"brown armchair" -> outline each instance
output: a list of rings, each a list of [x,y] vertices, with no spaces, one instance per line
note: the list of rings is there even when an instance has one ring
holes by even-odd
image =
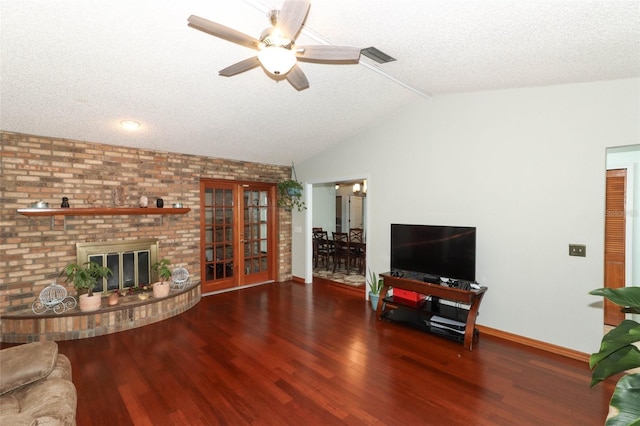
[[[19,345],[0,350],[0,424],[16,426],[45,424],[50,425],[76,425],[77,396],[75,387],[71,380],[71,365],[69,359],[64,355],[58,353],[58,347],[55,342],[45,341]]]

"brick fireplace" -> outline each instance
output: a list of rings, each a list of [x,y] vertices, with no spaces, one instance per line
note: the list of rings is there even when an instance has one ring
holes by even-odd
[[[172,265],[181,265],[188,269],[193,282],[200,282],[200,178],[207,178],[265,182],[277,182],[290,177],[290,167],[271,165],[124,147],[0,131],[0,170],[2,174],[0,189],[0,322],[4,317],[27,311],[40,292],[53,281],[66,286],[58,274],[66,265],[76,261],[76,243],[91,243],[132,240],[156,240],[158,244],[158,258],[168,258]],[[94,207],[114,207],[113,190],[122,188],[124,207],[138,207],[140,198],[145,195],[153,205],[157,198],[163,198],[166,207],[179,201],[192,210],[184,215],[119,215],[28,217],[17,213],[17,209],[26,208],[39,199],[48,202],[51,207],[60,207],[62,197],[68,197],[71,208]],[[289,212],[279,211],[278,281],[291,279],[291,217]],[[76,290],[69,286],[68,293],[74,295]]]

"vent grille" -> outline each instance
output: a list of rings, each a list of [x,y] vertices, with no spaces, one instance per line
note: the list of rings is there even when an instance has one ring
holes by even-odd
[[[361,54],[371,59],[380,64],[395,61],[396,59],[390,56],[374,47],[369,47],[361,50]]]

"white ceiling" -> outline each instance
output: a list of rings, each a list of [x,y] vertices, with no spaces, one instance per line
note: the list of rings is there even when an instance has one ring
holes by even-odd
[[[1,105],[0,126],[3,130],[175,152],[285,165],[306,159],[358,133],[402,107],[429,97],[452,93],[640,77],[640,2],[636,0],[595,1],[579,0],[314,0],[297,44],[335,44],[378,48],[398,60],[380,66],[362,58],[360,65],[328,65],[301,63],[311,88],[298,92],[286,82],[272,81],[260,67],[230,78],[217,76],[219,69],[255,55],[254,51],[188,27],[187,19],[192,13],[257,37],[269,24],[266,11],[280,7],[283,0],[17,0],[0,0]],[[126,132],[117,126],[122,119],[135,119],[143,124],[137,132]]]

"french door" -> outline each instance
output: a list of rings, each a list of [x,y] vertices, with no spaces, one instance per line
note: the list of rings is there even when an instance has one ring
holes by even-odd
[[[201,277],[203,293],[274,280],[276,275],[276,200],[275,184],[213,180],[203,179],[200,185],[201,201]]]

